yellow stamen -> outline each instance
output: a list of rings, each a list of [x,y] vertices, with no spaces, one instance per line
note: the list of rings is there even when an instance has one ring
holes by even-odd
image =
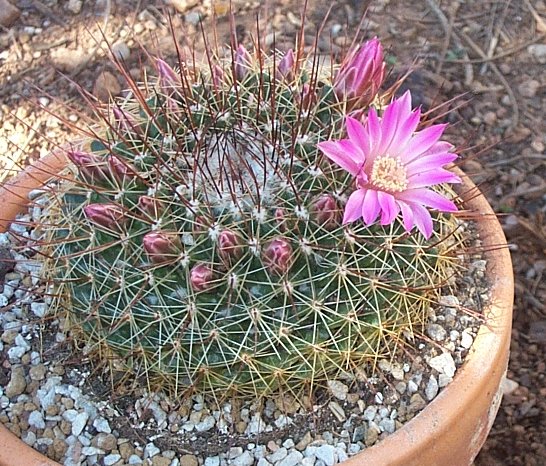
[[[370,179],[370,183],[377,188],[392,193],[402,192],[407,189],[408,184],[406,168],[402,163],[399,157],[392,157],[388,155],[384,155],[375,159],[373,165]]]

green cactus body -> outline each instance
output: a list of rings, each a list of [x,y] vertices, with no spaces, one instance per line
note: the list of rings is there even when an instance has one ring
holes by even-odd
[[[326,79],[312,86],[309,71],[298,72],[293,82],[275,78],[275,73],[257,59],[237,82],[227,64],[220,82],[214,82],[207,70],[179,75],[180,82],[170,88],[149,85],[117,105],[125,115],[112,120],[100,139],[90,141],[85,149],[100,161],[91,168],[73,170],[75,182],[64,182],[51,210],[49,273],[60,289],[59,304],[67,304],[69,320],[80,328],[91,344],[105,344],[115,357],[178,392],[219,390],[252,396],[283,390],[297,394],[340,376],[354,377],[381,357],[388,357],[406,333],[424,321],[427,308],[433,304],[453,265],[454,221],[449,216],[440,216],[432,239],[406,232],[398,221],[389,226],[341,225],[342,211],[352,179],[317,152],[316,142],[341,135],[344,110]],[[314,92],[302,99],[306,85]]]

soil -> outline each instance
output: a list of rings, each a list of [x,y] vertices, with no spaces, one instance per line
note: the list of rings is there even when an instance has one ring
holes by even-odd
[[[374,1],[338,0],[327,15],[333,1],[308,0],[305,18],[305,44],[311,45],[316,38],[322,52],[338,54],[348,47],[360,26],[362,39],[377,35],[388,49],[387,57],[393,79],[414,64],[409,84],[416,99],[425,109],[452,98],[442,119],[449,120],[448,139],[460,146],[461,166],[482,188],[501,219],[512,253],[516,278],[516,294],[512,349],[505,394],[495,425],[475,465],[540,465],[546,462],[546,365],[543,356],[546,345],[546,283],[543,277],[546,266],[546,124],[543,117],[546,106],[546,79],[543,68],[546,61],[546,3],[542,0],[488,0],[477,2],[426,0],[380,0]],[[91,115],[90,105],[79,90],[104,99],[123,90],[123,79],[108,60],[109,49],[123,57],[132,75],[141,76],[151,68],[147,52],[172,59],[175,54],[169,24],[180,43],[228,42],[230,38],[229,1],[159,0],[97,0],[89,3],[76,0],[10,0],[21,14],[15,22],[0,17],[0,181],[7,179],[24,165],[76,136],[75,125],[83,125]],[[238,41],[249,43],[256,38],[256,26],[260,27],[263,47],[287,48],[293,45],[301,22],[300,17],[303,2],[290,0],[232,1]],[[217,23],[216,34],[210,33],[212,23]]]

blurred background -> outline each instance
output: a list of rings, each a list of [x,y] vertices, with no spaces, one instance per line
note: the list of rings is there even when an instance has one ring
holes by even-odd
[[[84,126],[92,111],[82,92],[99,104],[124,92],[125,82],[108,57],[111,52],[125,63],[131,75],[140,80],[152,69],[148,54],[159,55],[176,65],[177,61],[173,34],[182,46],[195,44],[201,50],[205,40],[222,53],[231,40],[230,8],[233,12],[236,40],[251,47],[259,36],[262,48],[293,48],[303,27],[303,46],[311,48],[315,42],[324,58],[343,54],[355,40],[378,36],[386,48],[391,80],[413,67],[409,82],[415,102],[426,108],[453,98],[443,119],[449,121],[448,139],[460,147],[462,168],[480,185],[499,215],[512,250],[516,282],[516,299],[511,357],[503,402],[492,431],[475,465],[546,465],[546,277],[546,120],[546,3],[542,0],[377,0],[373,1],[343,0],[277,0],[261,1],[179,0],[0,0],[0,179],[2,183],[28,163],[76,136],[75,126]]]

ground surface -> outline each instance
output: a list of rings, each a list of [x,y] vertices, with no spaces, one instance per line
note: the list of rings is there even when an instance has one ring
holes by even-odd
[[[364,23],[363,37],[379,36],[386,46],[393,76],[400,75],[415,58],[419,63],[410,81],[415,100],[426,106],[465,94],[450,106],[467,103],[445,117],[450,121],[449,140],[462,146],[462,167],[481,185],[502,221],[512,250],[516,280],[516,298],[512,348],[507,392],[492,431],[476,465],[543,465],[546,461],[546,363],[543,356],[546,345],[546,155],[546,125],[544,119],[546,104],[546,4],[540,0],[430,1],[339,1],[309,0],[305,24],[305,43],[311,45],[322,25],[318,48],[327,53],[338,53],[348,46],[369,2],[370,8]],[[108,61],[105,38],[126,61],[132,75],[141,76],[150,64],[141,47],[168,58],[175,53],[165,15],[169,11],[177,40],[203,43],[199,17],[203,17],[207,40],[222,43],[229,40],[229,20],[225,13],[230,2],[174,0],[168,9],[161,0],[99,0],[82,2],[78,0],[11,0],[22,15],[11,24],[0,10],[0,143],[0,182],[6,179],[23,165],[74,137],[73,123],[82,124],[89,115],[88,105],[79,93],[79,87],[100,98],[123,89],[123,80]],[[254,1],[233,1],[238,39],[250,44],[258,23],[264,38],[262,45],[285,49],[293,45],[300,23],[301,1],[286,0]],[[211,34],[212,11],[217,14],[217,35]],[[52,118],[49,113],[60,114],[64,121]]]

